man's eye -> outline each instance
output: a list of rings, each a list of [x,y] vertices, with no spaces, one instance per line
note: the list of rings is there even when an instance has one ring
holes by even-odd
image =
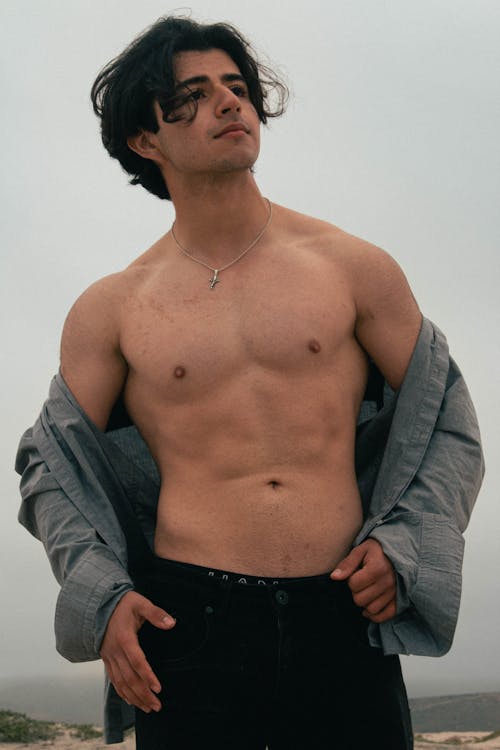
[[[231,91],[237,96],[240,97],[244,97],[247,95],[247,91],[245,87],[240,85],[236,85],[231,87]]]
[[[201,90],[194,90],[189,93],[189,99],[193,101],[197,101],[202,98],[205,94],[205,92]]]

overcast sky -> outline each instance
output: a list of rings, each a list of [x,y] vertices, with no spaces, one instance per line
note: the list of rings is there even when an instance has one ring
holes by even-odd
[[[291,84],[292,98],[287,114],[266,128],[255,177],[264,194],[274,201],[331,222],[386,249],[402,264],[423,312],[446,332],[452,352],[463,370],[478,411],[485,445],[487,476],[466,537],[463,602],[455,643],[451,653],[442,659],[405,658],[404,665],[410,695],[499,689],[500,531],[499,329],[500,77],[500,3],[496,0],[393,0],[310,0],[303,2],[201,0],[190,5],[196,20],[229,20],[241,29],[261,53],[278,65]],[[57,589],[41,546],[17,524],[18,480],[12,468],[19,435],[35,420],[57,367],[60,330],[71,303],[93,280],[125,266],[167,229],[173,219],[172,206],[127,183],[126,176],[104,151],[89,101],[89,89],[99,69],[142,29],[174,8],[154,0],[1,0],[2,177],[1,316],[2,331],[0,568],[1,572],[0,675],[78,675],[101,670],[99,665],[70,665],[55,653],[52,621]]]

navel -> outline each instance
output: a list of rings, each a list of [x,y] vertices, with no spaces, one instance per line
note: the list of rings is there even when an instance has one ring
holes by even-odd
[[[321,346],[319,342],[315,339],[311,339],[308,344],[308,347],[311,352],[315,353],[319,353],[321,350]]]
[[[181,378],[185,376],[186,372],[185,368],[182,366],[177,366],[174,370],[174,376],[177,378]]]
[[[271,480],[267,483],[272,489],[276,489],[281,486],[281,483],[279,481],[275,480]]]

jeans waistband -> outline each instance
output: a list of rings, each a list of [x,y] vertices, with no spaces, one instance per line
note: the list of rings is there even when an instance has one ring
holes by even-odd
[[[215,581],[227,581],[241,585],[254,586],[281,586],[285,585],[300,586],[306,584],[312,584],[329,580],[331,571],[316,575],[301,577],[257,576],[242,572],[222,570],[215,567],[210,567],[154,556],[152,566],[152,572],[170,574],[177,576],[186,576],[191,580],[204,578]]]
[[[352,595],[346,583],[331,580],[329,572],[313,576],[297,577],[259,577],[233,571],[227,571],[153,556],[147,571],[134,578],[137,590],[151,600],[167,609],[171,597],[177,601],[180,599],[187,602],[209,604],[224,611],[227,606],[241,606],[252,616],[258,611],[259,607],[271,601],[281,607],[307,605],[313,600],[318,602],[328,600],[333,607],[333,601],[340,611],[353,608]]]
[[[151,585],[155,591],[174,586],[181,586],[186,590],[191,590],[193,596],[204,596],[209,593],[214,596],[231,591],[233,596],[260,599],[267,592],[277,592],[283,590],[305,599],[323,592],[342,600],[350,591],[345,583],[330,580],[330,572],[317,575],[301,577],[277,577],[255,576],[233,571],[227,571],[154,556],[147,571],[139,575],[135,580],[139,590],[150,590]]]

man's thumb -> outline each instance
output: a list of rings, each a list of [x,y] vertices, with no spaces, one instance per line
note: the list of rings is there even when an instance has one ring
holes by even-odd
[[[148,602],[148,606],[145,606],[142,613],[143,617],[150,623],[156,627],[164,629],[169,629],[176,625],[176,621],[172,616],[164,610]]]
[[[367,552],[359,547],[355,547],[346,557],[337,564],[330,577],[335,580],[345,580],[348,578],[360,567],[366,553]]]

